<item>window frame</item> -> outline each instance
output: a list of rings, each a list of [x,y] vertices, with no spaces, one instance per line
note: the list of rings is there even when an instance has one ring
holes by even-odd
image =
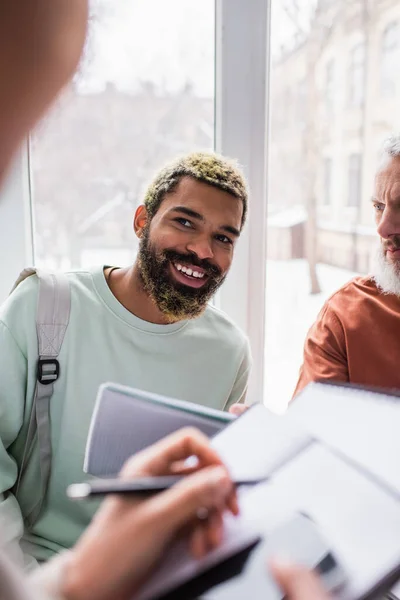
[[[269,126],[269,89],[271,0],[216,0],[216,110],[215,114],[216,132],[215,138],[216,150],[238,159],[243,168],[249,184],[250,194],[250,206],[248,221],[239,241],[230,273],[219,294],[218,304],[243,330],[249,338],[253,357],[253,364],[247,396],[249,402],[262,402],[264,397],[265,314],[266,300],[267,178]]]
[[[34,262],[34,242],[33,231],[34,219],[31,199],[32,195],[32,184],[30,168],[30,146],[29,141],[25,141],[11,168],[7,179],[0,190],[0,256],[7,259],[1,261],[0,298],[0,303],[7,297],[20,272],[28,266],[32,266]]]

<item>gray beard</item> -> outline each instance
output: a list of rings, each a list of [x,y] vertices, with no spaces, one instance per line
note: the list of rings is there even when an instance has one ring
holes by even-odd
[[[400,261],[398,269],[394,264],[387,262],[382,246],[377,249],[373,262],[372,271],[372,277],[376,283],[381,292],[385,294],[393,294],[400,297]]]

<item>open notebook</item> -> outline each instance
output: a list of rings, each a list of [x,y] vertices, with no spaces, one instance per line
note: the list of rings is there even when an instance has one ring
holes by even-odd
[[[339,598],[369,598],[387,590],[400,577],[400,476],[397,462],[400,451],[400,399],[382,394],[376,394],[347,387],[313,384],[304,391],[284,417],[275,416],[258,404],[216,434],[212,441],[235,477],[270,476],[266,482],[240,492],[241,517],[235,519],[227,517],[225,541],[220,548],[201,561],[192,561],[183,542],[172,547],[149,582],[132,600],[200,598],[211,600],[237,600],[250,596],[253,600],[278,599],[282,596],[265,569],[266,556],[276,553],[276,532],[300,515],[306,515],[326,541],[329,552],[337,561],[346,576],[346,581],[334,594]],[[312,566],[316,563],[316,556],[298,555],[298,546],[285,546],[285,553]]]

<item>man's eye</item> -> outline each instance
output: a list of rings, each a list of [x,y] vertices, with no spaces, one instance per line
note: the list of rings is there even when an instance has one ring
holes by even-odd
[[[188,219],[184,218],[177,218],[176,221],[177,222],[185,227],[189,228],[193,226],[192,225],[190,221]]]
[[[384,205],[380,203],[374,203],[373,206],[375,210],[379,211],[383,211],[384,209]]]
[[[219,242],[220,241],[225,244],[231,244],[233,243],[231,239],[224,235],[217,235],[216,238]]]

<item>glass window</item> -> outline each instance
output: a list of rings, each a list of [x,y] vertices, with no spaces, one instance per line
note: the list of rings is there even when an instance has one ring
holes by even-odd
[[[391,61],[400,44],[400,29],[393,23],[382,38],[382,23],[400,22],[400,4],[395,2],[364,3],[333,1],[325,2],[300,3],[290,0],[272,0],[272,49],[270,112],[271,118],[269,149],[267,258],[266,287],[265,398],[268,405],[277,410],[283,410],[294,392],[301,365],[306,334],[328,297],[356,274],[364,274],[369,270],[377,239],[370,200],[377,154],[384,138],[400,129],[400,115],[398,111],[386,111],[382,102],[378,67],[384,55],[387,80],[393,81],[398,75],[399,59]],[[287,119],[284,136],[279,125],[284,109],[279,91],[289,89],[295,105],[302,106],[304,127],[299,127],[298,120]],[[355,105],[363,102],[363,110],[356,116],[348,96]],[[392,87],[395,101],[400,103],[400,86]],[[365,40],[364,44],[354,45],[354,40]]]
[[[361,165],[362,167],[361,158],[362,158],[360,154],[350,154],[348,162],[348,206],[353,207],[358,207],[361,202]]]
[[[349,79],[349,102],[351,106],[358,106],[362,105],[364,98],[365,74],[365,43],[360,43],[353,48],[350,54]]]
[[[198,149],[212,149],[214,145],[214,69],[215,47],[214,0],[99,0],[93,0],[89,40],[83,61],[73,82],[32,137],[31,150],[36,264],[53,268],[85,267],[103,263],[125,265],[133,260],[137,244],[132,228],[133,211],[141,201],[146,184],[163,163],[179,154]]]
[[[385,29],[382,38],[381,63],[381,86],[382,94],[386,96],[394,96],[396,92],[396,83],[398,75],[399,48],[400,46],[400,32],[399,23],[397,22],[391,22]]]

